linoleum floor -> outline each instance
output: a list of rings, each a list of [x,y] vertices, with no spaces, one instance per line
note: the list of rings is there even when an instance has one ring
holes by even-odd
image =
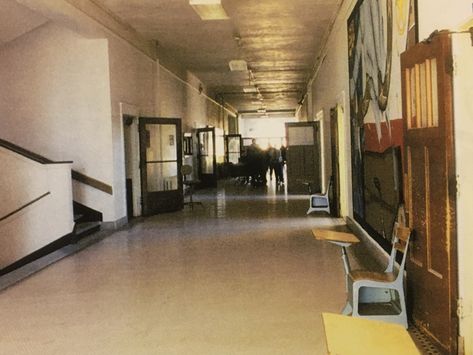
[[[58,262],[0,293],[0,354],[295,354],[326,354],[321,312],[340,312],[344,304],[345,292],[344,276],[338,247],[312,239],[311,228],[342,225],[341,221],[321,215],[306,216],[307,196],[287,196],[286,192],[238,185],[229,180],[215,189],[199,191],[195,197],[203,206],[186,207],[183,211],[134,220],[126,227],[82,251]]]

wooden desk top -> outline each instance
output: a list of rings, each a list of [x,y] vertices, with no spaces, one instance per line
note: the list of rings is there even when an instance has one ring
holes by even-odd
[[[421,355],[406,329],[401,325],[342,315],[329,313],[322,314],[324,324],[328,351],[328,354],[347,355],[357,355],[361,354],[368,355],[372,354],[377,355],[381,354],[386,355]]]
[[[321,240],[337,242],[348,243],[359,243],[360,241],[355,235],[351,233],[341,232],[331,230],[323,229],[312,229],[312,232],[314,236],[317,240]]]

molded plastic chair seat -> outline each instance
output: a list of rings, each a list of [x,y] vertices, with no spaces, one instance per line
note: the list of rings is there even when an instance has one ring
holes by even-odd
[[[378,272],[363,270],[353,270],[348,276],[350,280],[354,281],[366,280],[370,280],[381,283],[387,283],[395,281],[396,277],[397,276],[393,273]]]
[[[309,208],[307,212],[307,214],[309,214],[313,212],[322,211],[326,212],[330,215],[330,209],[329,194],[330,188],[332,184],[332,178],[331,178],[326,190],[324,193],[320,193],[312,194],[310,196],[309,204],[310,202]]]
[[[409,228],[401,227],[396,223],[394,228],[393,237],[393,245],[388,265],[384,272],[375,272],[363,270],[354,270],[349,272],[347,280],[348,284],[348,301],[342,313],[347,315],[350,314],[355,317],[362,317],[375,320],[397,323],[407,328],[408,327],[404,288],[404,272],[409,241],[411,232]],[[396,260],[396,255],[398,251],[403,253],[402,261],[397,272],[393,271]]]

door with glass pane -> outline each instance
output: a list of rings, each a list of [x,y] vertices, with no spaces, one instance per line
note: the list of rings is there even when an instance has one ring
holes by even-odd
[[[231,135],[227,135],[225,136],[226,140],[226,161],[229,163],[237,164],[239,161],[241,155],[242,145],[242,140],[241,135],[237,134],[233,134]]]
[[[419,43],[401,55],[402,74],[404,130],[404,162],[405,200],[408,213],[409,226],[414,232],[411,244],[407,266],[408,284],[408,299],[411,305],[413,321],[422,329],[433,337],[444,349],[446,353],[457,353],[458,318],[456,312],[457,289],[456,210],[456,187],[453,124],[453,95],[452,74],[453,70],[450,34],[441,32],[435,35],[428,41]]]
[[[140,159],[142,190],[142,199],[143,215],[151,215],[164,212],[176,211],[183,208],[183,196],[181,168],[182,162],[181,131],[181,123],[180,119],[157,118],[140,118],[139,124],[140,140]]]
[[[198,151],[198,171],[199,179],[201,183],[201,187],[217,187],[217,173],[216,150],[216,143],[215,128],[211,127],[197,129]]]

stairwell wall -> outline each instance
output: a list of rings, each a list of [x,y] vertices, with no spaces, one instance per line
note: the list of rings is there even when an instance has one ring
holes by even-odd
[[[0,48],[0,125],[0,136],[5,139],[52,160],[70,160],[74,162],[72,168],[91,177],[109,184],[113,181],[112,139],[107,41],[102,39],[87,39],[61,26],[48,21],[48,23],[22,36]],[[113,197],[105,194],[93,198],[87,187],[75,184],[73,196],[83,203],[93,202],[99,204],[90,206],[103,212],[105,219],[114,219]]]

